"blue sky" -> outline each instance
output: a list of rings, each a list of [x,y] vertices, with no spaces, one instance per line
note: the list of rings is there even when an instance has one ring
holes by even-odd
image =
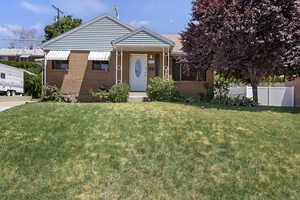
[[[165,34],[172,34],[180,32],[184,29],[190,16],[191,10],[191,0],[4,0],[1,2],[0,23],[0,47],[7,47],[9,39],[13,37],[12,31],[24,28],[27,29],[36,29],[40,36],[42,35],[44,26],[53,22],[55,11],[50,5],[54,4],[62,9],[66,15],[72,15],[75,17],[82,18],[84,22],[86,22],[95,17],[105,13],[113,14],[112,7],[114,5],[118,6],[120,10],[120,19],[125,22],[137,27],[141,26],[145,26],[157,32]]]

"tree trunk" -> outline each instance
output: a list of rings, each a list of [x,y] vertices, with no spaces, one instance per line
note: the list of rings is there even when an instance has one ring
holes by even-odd
[[[250,84],[252,85],[253,99],[258,105],[258,88],[257,84]]]
[[[253,95],[253,99],[258,105],[258,86],[260,82],[261,79],[260,78],[255,68],[248,68],[249,75],[251,83]]]

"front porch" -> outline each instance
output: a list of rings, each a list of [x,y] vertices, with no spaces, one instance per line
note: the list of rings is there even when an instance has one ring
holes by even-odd
[[[168,80],[172,79],[171,72],[170,49],[163,49],[159,50],[149,49],[140,50],[136,49],[120,48],[115,48],[115,58],[111,58],[115,60],[115,84],[126,83],[131,86],[132,91],[138,92],[142,92],[146,91],[147,86],[150,79],[156,77],[160,77],[165,80]]]
[[[130,85],[132,91],[138,92],[142,92],[146,91],[148,83],[150,79],[156,77],[160,77],[165,80],[169,80],[172,79],[171,74],[171,64],[170,53],[174,45],[174,43],[163,37],[154,33],[147,29],[142,28],[120,38],[112,43],[115,53],[115,84],[126,83]]]

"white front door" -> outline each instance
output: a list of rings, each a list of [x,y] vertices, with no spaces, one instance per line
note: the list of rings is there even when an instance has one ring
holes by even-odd
[[[130,83],[131,91],[146,91],[147,87],[147,54],[131,54],[130,57]]]

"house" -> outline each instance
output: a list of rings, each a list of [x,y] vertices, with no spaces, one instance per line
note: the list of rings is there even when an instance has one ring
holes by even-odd
[[[88,99],[89,93],[103,87],[110,87],[115,84],[124,83],[128,83],[133,91],[141,92],[146,91],[149,79],[158,76],[164,79],[174,80],[177,87],[181,94],[188,96],[192,96],[207,92],[203,84],[213,81],[213,72],[194,72],[184,73],[184,68],[176,60],[179,56],[183,54],[179,35],[162,35],[154,32],[144,27],[136,29],[114,17],[107,15],[102,15],[90,21],[43,44],[41,47],[46,53],[45,66],[45,84],[59,87],[66,94],[75,96],[82,100]]]
[[[0,61],[35,61],[36,59],[40,59],[44,57],[44,53],[42,49],[27,49],[9,48],[0,48]]]

